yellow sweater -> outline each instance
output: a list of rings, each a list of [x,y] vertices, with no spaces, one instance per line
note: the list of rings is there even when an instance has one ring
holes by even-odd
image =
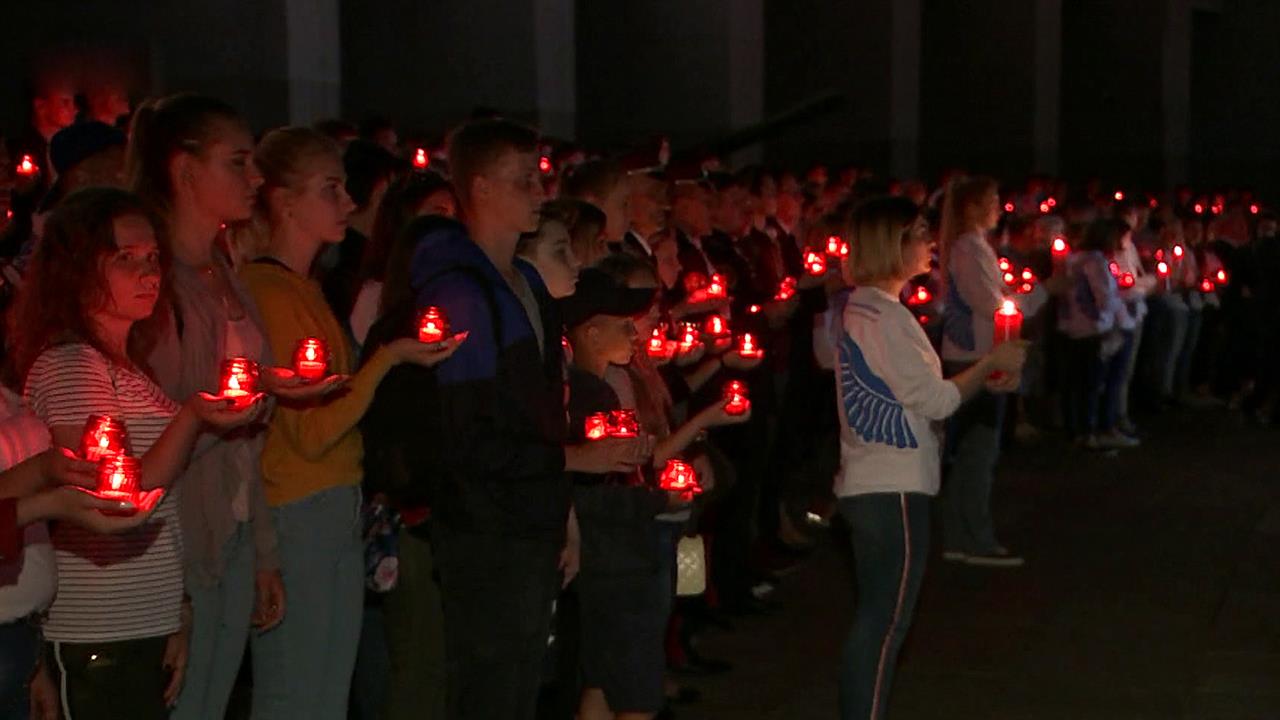
[[[357,374],[353,375],[346,387],[312,404],[278,403],[271,417],[262,458],[266,498],[270,506],[280,506],[329,488],[359,484],[362,478],[362,439],[356,425],[370,405],[377,385],[391,367],[386,354],[380,353]],[[297,342],[304,337],[321,337],[329,350],[329,373],[350,374],[355,371],[355,356],[344,331],[328,306],[317,283],[275,262],[255,262],[245,267],[241,275],[258,308],[276,365],[290,366]]]

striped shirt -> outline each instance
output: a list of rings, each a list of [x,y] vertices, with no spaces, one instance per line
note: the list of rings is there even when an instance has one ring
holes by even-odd
[[[53,529],[58,575],[57,593],[43,632],[48,640],[70,642],[119,641],[167,635],[178,630],[183,585],[181,536],[175,496],[168,494],[145,525],[117,535],[99,535],[63,522]],[[125,422],[132,456],[141,458],[160,436],[179,408],[151,381],[140,373],[117,366],[86,343],[72,343],[50,347],[36,360],[27,378],[25,397],[35,413],[52,430],[63,425],[81,429],[90,414],[107,414]]]

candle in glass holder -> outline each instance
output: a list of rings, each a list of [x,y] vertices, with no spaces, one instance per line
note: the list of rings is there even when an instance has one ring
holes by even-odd
[[[646,347],[647,354],[651,357],[656,358],[666,358],[667,339],[663,327],[655,327],[649,340]]]
[[[764,356],[764,351],[759,346],[752,333],[747,332],[742,334],[739,339],[737,353],[745,359],[762,359]]]
[[[1179,244],[1175,244],[1172,249],[1172,253],[1175,261],[1180,261],[1184,256],[1185,252],[1183,247]]]
[[[39,167],[30,154],[23,154],[15,169],[16,173],[20,176],[25,177],[33,177],[39,173]]]
[[[1023,315],[1013,300],[1004,300],[1001,306],[994,315],[995,327],[993,342],[997,345],[1007,341],[1012,341],[1020,339],[1023,319]]]
[[[587,440],[596,440],[604,438],[608,436],[609,415],[606,413],[594,413],[586,417],[585,424],[584,433]]]
[[[906,300],[908,305],[915,306],[919,306],[927,304],[932,301],[932,295],[926,286],[920,285],[915,288],[915,290],[908,295]]]
[[[706,334],[714,338],[719,338],[728,334],[729,332],[727,323],[722,316],[717,314],[709,316],[704,324],[704,330]]]
[[[91,415],[87,420],[82,436],[81,445],[81,455],[86,461],[97,462],[103,457],[108,455],[123,454],[127,452],[127,433],[123,423],[107,415]]]
[[[1219,269],[1215,276],[1217,286],[1218,285],[1225,286],[1228,282],[1228,276],[1225,269]]]
[[[724,409],[727,414],[736,416],[745,414],[750,408],[750,403],[748,389],[745,383],[739,380],[732,380],[725,384],[723,396],[725,402]]]
[[[774,299],[778,301],[785,301],[794,297],[797,291],[798,283],[796,278],[792,277],[785,277],[779,282],[779,287]]]
[[[1199,288],[1202,293],[1210,293],[1215,291],[1215,283],[1209,278],[1203,278]]]
[[[1012,265],[1011,261],[1007,258],[1003,257],[998,257],[998,267],[1002,273],[1012,273]]]
[[[825,251],[828,256],[834,259],[839,259],[845,257],[849,254],[849,246],[839,235],[832,235],[827,237]]]
[[[429,306],[420,313],[418,321],[418,336],[420,342],[429,343],[438,343],[445,339],[449,331],[448,321],[441,309],[435,306]]]
[[[609,414],[606,426],[607,436],[611,438],[636,438],[639,434],[639,424],[635,411],[631,409],[612,410]]]
[[[703,489],[698,480],[696,471],[690,464],[678,459],[670,459],[659,476],[659,487],[662,491],[685,493],[692,495],[702,493]]]
[[[1055,260],[1065,258],[1070,252],[1070,246],[1063,237],[1055,237],[1051,244],[1051,253]]]
[[[312,383],[325,377],[328,364],[328,354],[326,346],[322,339],[314,337],[307,337],[299,341],[294,354],[294,366],[297,376]]]
[[[141,465],[137,459],[123,454],[104,455],[98,463],[97,476],[98,483],[96,495],[104,499],[135,503],[140,486]]]
[[[707,286],[708,282],[707,278],[704,274],[697,272],[687,272],[683,278],[683,285],[687,295],[693,295]]]
[[[713,274],[710,279],[705,289],[706,296],[710,298],[723,298],[727,296],[726,284],[723,277],[718,274]]]
[[[415,149],[412,163],[415,169],[424,170],[428,168],[430,162],[428,154],[425,148],[420,147]]]
[[[226,359],[222,365],[221,371],[220,396],[225,399],[232,399],[234,409],[243,409],[249,405],[256,390],[259,372],[257,362],[241,357]]]
[[[691,352],[699,342],[699,332],[696,324],[689,322],[682,322],[680,325],[680,337],[678,351],[683,354]]]
[[[804,262],[807,274],[817,277],[825,274],[827,268],[826,261],[823,255],[811,250],[806,252]]]
[[[1118,284],[1121,289],[1130,289],[1136,286],[1136,279],[1132,272],[1123,272],[1118,278]]]

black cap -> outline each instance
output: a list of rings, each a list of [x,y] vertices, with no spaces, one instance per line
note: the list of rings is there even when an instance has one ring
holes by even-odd
[[[580,273],[574,294],[559,301],[565,326],[572,329],[598,315],[625,317],[635,316],[647,310],[656,299],[656,292],[652,289],[629,288],[617,282],[609,275],[595,268],[586,268]]]
[[[71,125],[57,132],[51,139],[49,149],[50,160],[57,175],[62,175],[88,158],[112,147],[123,147],[126,143],[126,135],[118,129],[99,121],[88,121]]]

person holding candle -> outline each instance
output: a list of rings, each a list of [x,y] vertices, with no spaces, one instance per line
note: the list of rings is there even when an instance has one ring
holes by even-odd
[[[1135,375],[1145,321],[1148,312],[1147,297],[1155,292],[1159,280],[1157,276],[1146,272],[1134,239],[1135,233],[1146,227],[1150,209],[1145,202],[1135,198],[1128,198],[1116,207],[1116,216],[1130,227],[1131,231],[1123,235],[1114,259],[1122,276],[1127,273],[1135,279],[1131,287],[1122,287],[1120,291],[1133,325],[1126,339],[1124,371],[1117,394],[1116,429],[1127,436],[1136,437],[1137,429],[1130,416],[1129,407],[1132,381]]]
[[[434,345],[403,337],[376,350],[357,371],[351,345],[316,284],[307,273],[322,246],[342,240],[353,204],[343,188],[344,173],[337,145],[316,130],[295,127],[273,130],[256,146],[254,160],[264,179],[258,205],[271,231],[267,254],[242,270],[243,280],[261,315],[267,345],[273,357],[288,357],[302,337],[318,337],[328,347],[330,371],[351,377],[343,392],[297,401],[281,401],[272,416],[262,456],[264,489],[279,536],[281,568],[292,610],[274,630],[253,637],[255,717],[344,717],[362,613],[363,556],[359,525],[362,444],[356,425],[371,403],[376,387],[391,368],[404,362],[430,367],[449,357],[461,343],[456,337]]]
[[[522,234],[537,231],[543,197],[536,133],[510,120],[476,120],[453,133],[448,157],[466,226],[443,229],[421,239],[409,266],[417,307],[443,307],[454,327],[472,333],[460,350],[435,370],[430,399],[440,410],[432,417],[408,417],[403,421],[410,429],[422,427],[414,452],[430,449],[431,465],[414,471],[433,485],[431,533],[444,610],[449,718],[533,718],[554,602],[562,582],[560,567],[569,522],[570,490],[564,471],[603,472],[627,465],[633,452],[628,442],[598,442],[567,445],[560,319],[537,270],[514,254]]]
[[[240,357],[261,366],[265,389],[284,397],[305,398],[334,390],[339,378],[308,385],[289,368],[273,368],[274,363],[291,364],[291,355],[273,356],[263,336],[260,314],[220,245],[222,225],[230,225],[238,234],[253,235],[253,208],[262,178],[252,160],[253,139],[243,119],[225,102],[199,95],[176,95],[143,104],[133,121],[126,163],[127,182],[166,222],[162,239],[170,257],[156,318],[142,338],[158,383],[172,399],[202,391],[221,392],[220,367],[227,358]],[[178,503],[183,522],[187,590],[192,602],[191,672],[174,713],[178,720],[222,715],[228,703],[252,625],[265,631],[281,620],[286,604],[280,571],[276,533],[266,501],[259,462],[265,433],[262,425],[224,433],[206,433],[200,440],[207,449],[187,466]]]
[[[1001,203],[995,181],[984,177],[954,179],[948,187],[942,213],[940,264],[943,272],[947,298],[943,321],[942,359],[948,376],[960,372],[984,356],[991,349],[995,313],[1001,306],[1009,289],[1002,281],[998,260],[988,236],[1001,219]],[[1005,410],[1004,396],[986,393],[957,413],[948,425],[948,466],[943,520],[945,559],[988,567],[1018,567],[1024,559],[1010,552],[997,541],[991,511],[991,494]],[[1038,286],[1030,293],[1019,297],[1018,306],[1026,318],[1034,317],[1048,298],[1043,286]]]
[[[1131,231],[1123,220],[1101,218],[1091,223],[1067,266],[1070,288],[1060,308],[1058,328],[1067,338],[1063,368],[1067,374],[1063,384],[1064,418],[1072,438],[1088,449],[1114,449],[1136,447],[1137,440],[1123,433],[1118,426],[1120,406],[1119,394],[1128,360],[1126,353],[1132,346],[1133,321],[1110,266],[1123,236]]]
[[[157,241],[159,223],[142,199],[122,190],[92,188],[71,194],[50,217],[45,240],[37,251],[13,319],[16,341],[10,361],[32,409],[48,426],[55,445],[78,447],[87,417],[98,413],[116,418],[127,424],[132,456],[141,460],[141,489],[168,488],[183,471],[203,430],[228,431],[252,421],[258,414],[257,403],[237,410],[207,393],[194,393],[181,405],[171,401],[144,371],[142,343],[160,292],[163,255]],[[184,591],[178,501],[169,495],[141,527],[108,538],[68,526],[55,528],[60,592],[44,628],[56,665],[68,717],[166,717],[183,684],[188,627],[178,620]],[[127,614],[112,611],[120,597],[129,597],[132,603]],[[132,687],[128,696],[104,696],[106,687]],[[81,288],[81,294],[68,298],[66,288]]]
[[[920,324],[898,298],[908,279],[929,270],[933,243],[927,225],[914,204],[904,198],[872,198],[855,210],[852,223],[852,268],[856,287],[845,306],[837,347],[842,461],[835,487],[841,513],[851,527],[858,589],[855,617],[844,651],[840,675],[840,714],[847,720],[878,720],[885,716],[897,655],[909,628],[928,553],[931,498],[937,494],[940,482],[940,441],[937,425],[982,391],[1007,392],[1017,388],[1026,351],[1024,341],[1003,342],[948,379],[943,379],[940,364]]]
[[[585,689],[578,715],[586,720],[609,718],[651,718],[663,707],[663,638],[668,598],[662,572],[658,513],[683,503],[678,494],[660,492],[640,481],[635,467],[648,458],[653,446],[647,437],[637,444],[628,473],[572,473],[574,506],[581,530],[581,569],[575,582],[579,604],[581,644],[580,668]],[[618,410],[622,403],[606,379],[608,368],[630,363],[638,336],[632,317],[644,312],[655,301],[652,289],[630,289],[597,269],[583,271],[577,291],[561,305],[566,327],[575,352],[568,376],[570,441],[582,442],[584,421],[590,414]]]

